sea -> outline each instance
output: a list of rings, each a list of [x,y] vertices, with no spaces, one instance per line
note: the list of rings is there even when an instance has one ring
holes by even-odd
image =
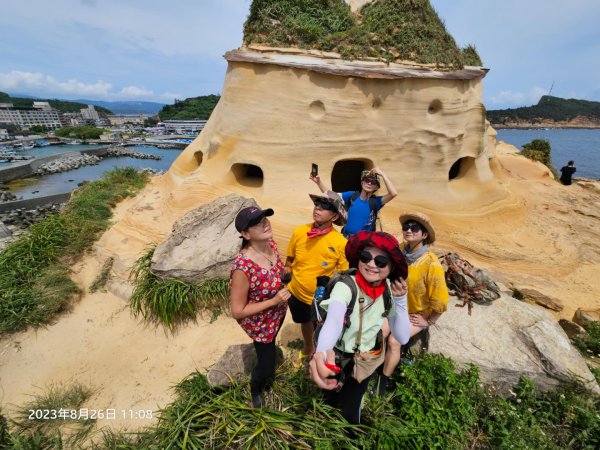
[[[131,166],[142,169],[148,168],[158,172],[166,172],[174,161],[181,153],[182,148],[160,148],[150,145],[137,145],[125,147],[136,151],[161,156],[160,160],[139,159],[128,157],[114,157],[103,159],[98,165],[83,166],[77,169],[61,173],[30,177],[6,183],[12,193],[19,199],[26,199],[73,191],[82,181],[93,181],[99,179],[103,173],[116,167],[121,168]],[[18,155],[30,155],[37,158],[54,154],[101,147],[97,145],[83,145],[72,145],[48,146],[19,151]],[[4,163],[1,167],[9,167]]]
[[[551,157],[553,165],[560,171],[561,167],[565,166],[569,160],[573,160],[577,169],[574,178],[580,177],[600,180],[600,129],[499,129],[497,133],[497,140],[506,142],[522,150],[524,144],[530,143],[534,139],[544,139],[549,141],[551,146]]]

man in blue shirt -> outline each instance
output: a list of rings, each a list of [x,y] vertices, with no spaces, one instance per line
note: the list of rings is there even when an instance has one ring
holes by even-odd
[[[347,223],[342,231],[345,237],[351,236],[362,230],[375,230],[375,222],[379,211],[384,205],[398,195],[391,181],[380,168],[375,167],[370,170],[366,170],[361,173],[361,191],[349,191],[338,193],[342,198],[347,209],[348,215]],[[310,179],[317,184],[322,193],[326,194],[329,190],[323,183],[319,176],[314,176],[311,174]],[[380,178],[385,183],[388,193],[382,196],[376,196],[375,193],[380,187]]]

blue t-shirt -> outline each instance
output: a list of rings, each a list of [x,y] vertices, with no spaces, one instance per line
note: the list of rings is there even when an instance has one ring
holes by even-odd
[[[352,203],[348,211],[348,218],[347,223],[344,227],[343,233],[345,237],[353,235],[362,230],[371,230],[371,225],[376,216],[372,217],[369,203],[369,199],[363,201],[359,195]],[[353,195],[355,191],[349,191],[341,193],[344,203],[347,203]],[[382,207],[382,196],[376,196],[375,209],[376,214]]]

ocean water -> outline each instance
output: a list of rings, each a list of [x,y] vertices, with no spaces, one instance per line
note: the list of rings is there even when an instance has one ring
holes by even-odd
[[[497,141],[504,141],[520,149],[525,144],[529,143],[534,139],[544,139],[549,141],[551,146],[551,155],[552,161],[557,170],[566,165],[569,160],[574,160],[577,171],[574,177],[580,177],[596,179],[600,180],[600,129],[499,129],[497,137]]]
[[[167,171],[173,162],[180,154],[183,149],[164,149],[148,145],[128,146],[127,149],[133,149],[143,153],[147,153],[161,156],[162,160],[150,160],[127,157],[115,157],[102,160],[99,164],[91,166],[84,166],[77,169],[56,174],[45,175],[40,177],[32,177],[7,183],[10,191],[20,199],[26,199],[73,191],[81,181],[92,181],[101,177],[103,173],[116,167],[122,168],[128,166],[139,168],[148,168],[158,171]],[[63,146],[51,146],[22,151],[18,154],[27,154],[39,157],[60,153],[85,149],[97,148],[100,146],[88,145],[65,145]]]

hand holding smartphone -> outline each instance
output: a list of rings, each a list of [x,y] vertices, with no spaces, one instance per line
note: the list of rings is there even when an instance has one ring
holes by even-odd
[[[315,177],[318,176],[318,165],[314,163],[312,163],[311,176]]]

